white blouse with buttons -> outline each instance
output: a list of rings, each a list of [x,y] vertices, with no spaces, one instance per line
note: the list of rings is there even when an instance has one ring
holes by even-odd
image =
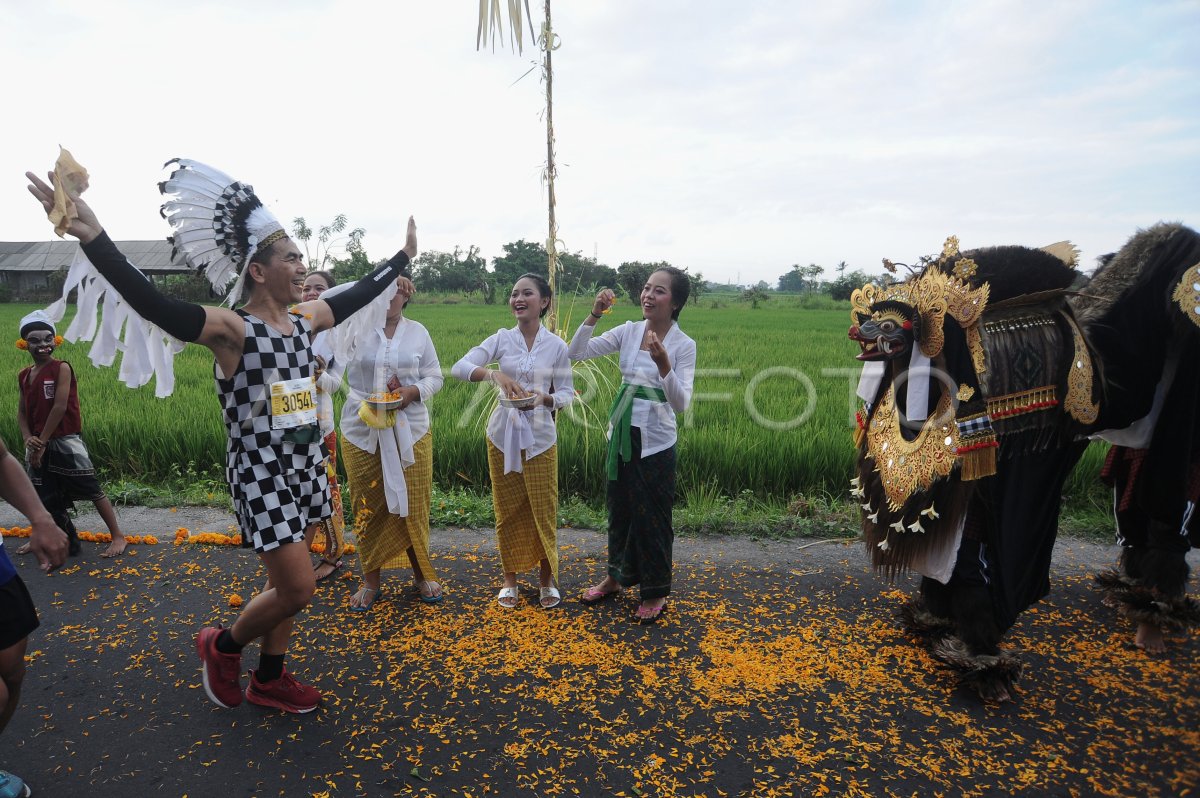
[[[525,450],[525,459],[530,459],[547,450],[556,443],[555,419],[551,412],[569,404],[575,396],[571,366],[566,345],[560,338],[543,327],[539,328],[532,347],[527,346],[524,336],[518,327],[501,329],[465,354],[451,369],[452,376],[468,382],[474,370],[496,363],[500,371],[512,378],[526,391],[539,391],[552,397],[553,409],[540,403],[528,411],[514,411],[498,406],[490,416],[487,427],[487,437],[497,448],[504,449],[505,430],[512,412],[523,413],[531,428],[533,445]]]
[[[342,410],[341,435],[363,451],[374,452],[376,448],[376,431],[367,426],[358,416],[363,399],[369,395],[387,391],[386,385],[391,376],[397,376],[402,386],[417,386],[421,399],[395,411],[404,417],[396,422],[409,424],[412,441],[418,441],[430,428],[430,417],[426,402],[441,389],[444,381],[439,360],[428,332],[424,326],[410,319],[401,319],[390,339],[382,329],[376,329],[373,336],[360,343],[353,362],[346,364],[346,377],[350,391]]]
[[[640,428],[642,437],[641,454],[645,457],[670,448],[677,440],[676,414],[686,411],[692,399],[696,358],[696,344],[674,323],[661,341],[670,361],[671,369],[665,377],[660,374],[648,351],[641,349],[647,321],[627,322],[593,338],[595,325],[582,324],[574,335],[568,348],[568,355],[574,362],[619,352],[619,367],[623,383],[662,389],[667,399],[666,403],[634,398],[631,410],[631,425]]]

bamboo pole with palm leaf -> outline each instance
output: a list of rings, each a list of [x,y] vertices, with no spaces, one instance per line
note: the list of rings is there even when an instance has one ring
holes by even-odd
[[[546,146],[548,155],[541,175],[547,190],[548,212],[548,234],[546,243],[547,259],[547,278],[552,294],[551,303],[544,323],[551,332],[558,333],[558,276],[559,272],[558,253],[563,247],[557,233],[555,180],[557,176],[553,119],[553,85],[552,52],[560,46],[560,38],[552,31],[551,0],[545,0],[542,31],[535,41],[543,52],[542,73],[545,92]],[[533,25],[528,0],[524,0],[524,15],[522,15],[522,0],[507,0],[507,14],[502,13],[500,0],[480,0],[477,33],[477,49],[487,44],[489,38],[503,38],[504,16],[508,19],[510,45],[515,45],[519,53],[523,53],[523,35],[527,22],[532,35]]]

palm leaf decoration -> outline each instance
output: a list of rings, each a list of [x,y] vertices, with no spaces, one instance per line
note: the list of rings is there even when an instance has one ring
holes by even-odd
[[[545,325],[552,332],[558,333],[558,253],[566,247],[559,238],[555,212],[556,204],[555,181],[557,174],[555,155],[555,138],[553,122],[553,93],[552,52],[560,46],[560,39],[552,30],[550,0],[544,0],[545,15],[540,34],[535,41],[543,52],[542,73],[546,103],[545,108],[547,159],[542,171],[542,179],[547,189],[548,215],[548,233],[546,244],[548,259],[547,279],[553,294],[550,307],[545,318]],[[523,53],[525,30],[532,39],[534,26],[527,0],[506,0],[507,14],[500,0],[480,0],[477,30],[477,50],[491,41],[494,47],[496,39],[503,40],[506,18],[510,43],[519,53]]]
[[[501,7],[501,0],[479,0],[479,17],[477,31],[477,49],[487,45],[490,36],[494,45],[496,38],[503,39],[503,23],[505,16]],[[519,53],[523,54],[524,38],[524,31],[528,29],[532,38],[533,26],[528,1],[524,1],[524,15],[522,15],[522,0],[507,0],[507,15],[509,31],[509,45],[515,47]]]

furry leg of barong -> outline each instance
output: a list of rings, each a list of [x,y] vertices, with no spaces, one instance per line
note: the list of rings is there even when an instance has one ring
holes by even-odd
[[[504,572],[522,573],[538,567],[543,558],[549,560],[554,584],[558,583],[557,515],[558,497],[556,445],[533,458],[524,460],[522,472],[504,473],[504,453],[488,439],[487,444],[489,467],[492,482],[497,540]]]
[[[952,635],[954,628],[954,623],[952,619],[935,614],[929,608],[923,596],[917,595],[910,597],[901,608],[899,613],[902,623],[909,632],[931,640],[936,640]]]
[[[1115,607],[1120,615],[1135,623],[1149,623],[1159,626],[1162,630],[1179,632],[1200,626],[1200,602],[1186,595],[1169,597],[1113,569],[1096,574],[1095,579],[1104,594],[1103,603],[1107,606]]]
[[[923,640],[931,656],[952,668],[955,672],[958,685],[969,689],[985,701],[1002,702],[1016,698],[1015,685],[1023,674],[1024,665],[1013,652],[1003,651],[996,655],[975,654],[967,644],[955,635],[955,624],[952,619],[940,616],[931,611],[922,595],[910,597],[898,613],[906,629]]]
[[[973,691],[984,701],[999,702],[1016,699],[1015,685],[1023,673],[1024,665],[1014,653],[1002,650],[998,655],[973,654],[968,645],[956,636],[950,635],[936,640],[930,647],[930,654],[956,671],[958,684]]]
[[[342,438],[341,452],[348,476],[358,550],[363,571],[419,567],[423,580],[438,581],[429,554],[429,523],[432,483],[432,433],[426,433],[413,447],[415,462],[404,470],[409,506],[408,517],[402,517],[388,512],[384,488],[384,478],[379,454],[365,452]],[[417,563],[410,562],[407,550],[412,547]]]

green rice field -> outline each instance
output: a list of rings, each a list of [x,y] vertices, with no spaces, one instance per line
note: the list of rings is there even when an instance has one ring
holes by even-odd
[[[851,435],[857,375],[856,346],[847,340],[848,308],[812,310],[774,301],[756,309],[740,302],[705,302],[685,309],[679,322],[698,345],[698,368],[693,406],[680,420],[679,485],[683,499],[747,496],[783,506],[797,497],[842,496],[852,472],[853,454]],[[177,384],[173,396],[157,400],[151,384],[134,391],[117,382],[117,368],[93,368],[88,359],[89,343],[65,343],[57,354],[77,370],[85,440],[98,467],[109,477],[153,482],[190,469],[203,475],[220,476],[226,439],[213,384],[211,354],[192,344],[175,361]],[[449,367],[470,348],[512,320],[506,306],[431,300],[408,307],[408,316],[428,327],[447,377],[444,388],[429,402],[433,420],[435,481],[441,489],[489,490],[483,428],[493,401],[489,385],[464,383],[449,377]],[[615,360],[604,359],[576,365],[577,403],[558,416],[560,487],[563,493],[594,502],[603,499],[604,419],[618,380]],[[0,347],[0,369],[12,376],[0,381],[0,405],[11,409],[0,416],[0,431],[11,450],[18,451],[16,373],[32,360],[11,344]],[[1102,454],[1093,446],[1070,484],[1070,493],[1091,491]],[[0,304],[0,324],[16,342],[19,319],[35,305]],[[599,329],[641,316],[636,307],[626,303],[598,325]],[[582,318],[591,303],[562,308],[569,332],[575,329],[569,317]]]

